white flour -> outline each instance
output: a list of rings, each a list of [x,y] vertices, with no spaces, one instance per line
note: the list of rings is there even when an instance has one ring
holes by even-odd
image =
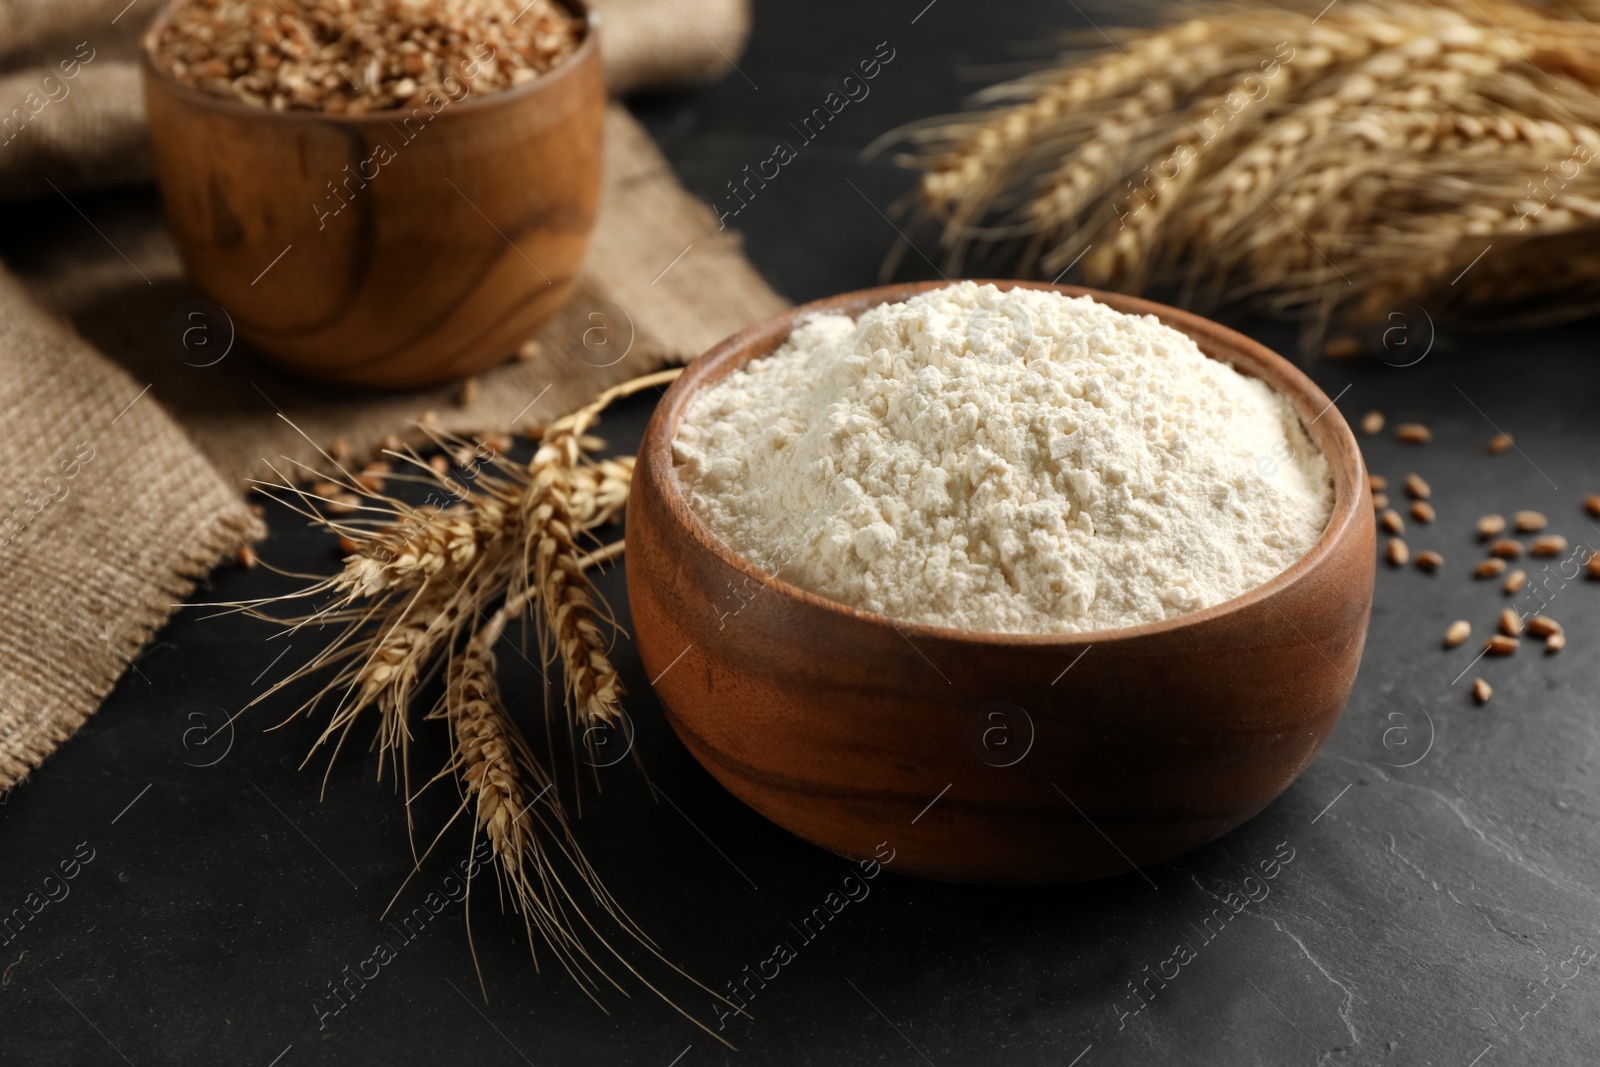
[[[1047,632],[1100,630],[1149,622],[1215,605],[1260,585],[1305,555],[1327,523],[1333,498],[1327,465],[1287,402],[1262,383],[1204,356],[1189,338],[1149,317],[1127,316],[1088,299],[1030,290],[1001,291],[966,282],[850,318],[819,315],[798,326],[784,346],[699,395],[684,416],[675,444],[676,470],[694,512],[734,551],[805,590],[899,620],[984,631]]]

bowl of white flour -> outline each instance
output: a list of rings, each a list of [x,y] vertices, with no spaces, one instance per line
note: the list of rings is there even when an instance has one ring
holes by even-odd
[[[1215,838],[1267,805],[1308,765],[1347,699],[1370,611],[1374,537],[1358,449],[1337,408],[1291,364],[1250,340],[1198,317],[1127,297],[1036,284],[966,282],[869,290],[798,308],[726,341],[696,362],[663,398],[641,449],[628,518],[628,582],[640,651],[672,724],[697,757],[737,795],[783,826],[849,857],[875,856],[886,840],[902,871],[973,882],[1051,882],[1107,876],[1149,865]]]

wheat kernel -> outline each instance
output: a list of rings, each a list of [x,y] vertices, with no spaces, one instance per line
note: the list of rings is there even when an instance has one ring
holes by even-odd
[[[1507,559],[1517,559],[1523,554],[1523,546],[1521,542],[1513,539],[1503,539],[1494,541],[1488,548],[1492,556]]]
[[[1547,653],[1555,653],[1565,648],[1566,640],[1564,632],[1557,632],[1549,635],[1545,641],[1545,645]]]
[[[1404,483],[1406,494],[1416,500],[1428,499],[1431,495],[1431,488],[1425,480],[1415,473],[1408,473],[1405,478]]]
[[[1490,578],[1500,576],[1506,569],[1507,565],[1503,559],[1497,558],[1490,558],[1482,561],[1475,566],[1473,572],[1474,578]]]
[[[1435,573],[1444,563],[1443,557],[1437,552],[1429,550],[1419,553],[1415,560],[1415,565],[1420,569],[1428,573]]]
[[[1481,678],[1475,678],[1472,685],[1472,697],[1478,705],[1483,705],[1489,702],[1492,695],[1492,687]]]
[[[1384,509],[1379,517],[1379,522],[1383,530],[1391,534],[1399,534],[1404,532],[1405,526],[1404,521],[1397,511],[1390,509]]]
[[[1448,627],[1445,633],[1443,642],[1445,648],[1453,648],[1459,646],[1471,635],[1471,623],[1465,620],[1457,620]]]
[[[1370,435],[1374,435],[1382,431],[1385,423],[1385,418],[1382,412],[1375,410],[1365,413],[1360,422],[1360,427],[1363,433]]]
[[[1390,503],[1389,497],[1382,492],[1373,494],[1372,501],[1374,509],[1381,512],[1389,507]]]
[[[1432,437],[1431,432],[1425,425],[1414,423],[1406,423],[1397,427],[1396,433],[1397,437],[1401,442],[1411,444],[1420,444],[1430,442]]]
[[[1501,634],[1497,634],[1490,637],[1485,643],[1484,649],[1489,656],[1506,656],[1514,653],[1521,644],[1517,638]]]
[[[1560,535],[1546,535],[1534,539],[1529,548],[1530,555],[1536,557],[1552,557],[1557,556],[1566,551],[1568,543],[1565,537]]]
[[[1386,559],[1391,566],[1398,567],[1404,566],[1409,560],[1409,550],[1403,541],[1398,538],[1392,538],[1387,542],[1386,553]]]
[[[1515,609],[1508,607],[1502,610],[1498,618],[1498,625],[1503,634],[1514,637],[1522,633],[1523,625],[1521,616]]]
[[[1413,502],[1410,510],[1412,515],[1418,522],[1427,523],[1433,522],[1436,517],[1435,509],[1426,501],[1419,500]]]
[[[1517,511],[1513,517],[1514,528],[1519,532],[1536,532],[1544,529],[1547,524],[1547,519],[1542,513],[1535,511]]]
[[[1515,569],[1507,576],[1503,586],[1504,592],[1508,595],[1513,595],[1521,591],[1527,581],[1527,573],[1521,569]]]
[[[1526,620],[1525,629],[1531,636],[1548,637],[1554,634],[1564,632],[1560,624],[1549,617],[1537,613]]]
[[[1363,350],[1363,345],[1358,338],[1351,336],[1341,336],[1330,339],[1323,347],[1323,357],[1330,359],[1345,359],[1359,355]]]
[[[1506,529],[1506,521],[1503,516],[1496,514],[1488,514],[1479,519],[1477,525],[1477,532],[1480,539],[1489,539],[1497,536]]]
[[[1499,433],[1489,440],[1487,447],[1490,454],[1502,454],[1514,447],[1514,440],[1509,434]]]

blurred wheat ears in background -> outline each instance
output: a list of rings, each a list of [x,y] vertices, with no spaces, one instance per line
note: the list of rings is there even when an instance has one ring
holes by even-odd
[[[594,758],[594,730],[621,730],[623,687],[608,654],[619,627],[592,589],[586,570],[621,554],[622,541],[601,544],[596,532],[619,517],[628,497],[634,459],[594,459],[603,443],[587,433],[603,409],[616,399],[673,380],[676,369],[626,382],[543,430],[535,456],[526,466],[473,448],[467,441],[434,433],[432,443],[456,454],[461,477],[431,467],[414,449],[387,453],[405,469],[384,479],[426,486],[450,504],[414,506],[387,494],[324,453],[332,472],[310,469],[262,485],[314,523],[343,538],[347,553],[341,572],[318,580],[289,596],[228,606],[295,627],[335,623],[341,631],[315,658],[257,698],[256,704],[303,678],[333,671],[318,693],[289,717],[310,716],[326,701],[335,703],[311,752],[331,743],[335,759],[356,723],[374,711],[380,779],[387,765],[403,788],[412,833],[411,805],[422,790],[444,779],[456,783],[461,805],[415,860],[413,874],[463,813],[490,843],[501,902],[521,917],[537,961],[537,939],[595,1002],[604,984],[626,994],[596,956],[612,961],[669,1002],[611,939],[619,935],[704,992],[711,992],[673,965],[615,901],[577,845],[560,794],[558,776],[539,758],[508,708],[496,678],[496,650],[511,623],[532,618],[544,681],[545,750],[555,757],[556,682],[576,787],[580,776],[577,756],[585,749]],[[450,755],[445,765],[415,791],[409,774],[412,715],[430,681],[442,677],[444,685],[420,719],[448,726]],[[322,496],[300,489],[295,482],[322,480],[358,503],[331,512]],[[324,603],[321,611],[288,619],[272,614],[290,602]]]
[[[1166,28],[1086,33],[1084,41],[1112,50],[986,90],[978,111],[931,119],[890,136],[907,149],[899,161],[923,171],[916,206],[941,224],[947,268],[953,274],[977,254],[1013,253],[1017,272],[1052,278],[1078,263],[1084,284],[1128,291],[1175,283],[1191,305],[1235,302],[1306,320],[1313,335],[1337,320],[1369,325],[1407,301],[1440,313],[1521,324],[1582,316],[1600,303],[1600,1],[1535,6],[1506,0],[1338,1],[1325,7],[1228,3]]]

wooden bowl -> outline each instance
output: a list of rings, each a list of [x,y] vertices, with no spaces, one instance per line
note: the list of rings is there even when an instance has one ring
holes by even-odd
[[[393,387],[424,385],[484,369],[511,356],[568,297],[585,251],[598,204],[605,91],[594,21],[579,0],[562,1],[585,19],[585,37],[575,54],[549,73],[509,90],[433,98],[441,105],[352,116],[257,108],[182,85],[154,61],[153,49],[173,7],[158,15],[144,36],[142,78],[155,168],[168,219],[188,273],[204,294],[228,310],[240,335],[278,363],[301,374],[331,381]]]
[[[820,310],[853,315],[879,303],[901,301],[937,285],[898,285],[838,296],[791,310],[726,340],[693,363],[659,403],[641,446],[627,513],[627,580],[639,652],[673,727],[697,759],[729,790],[776,824],[853,860],[893,851],[892,870],[938,879],[982,883],[1038,884],[1095,879],[1158,863],[1212,841],[1265,808],[1308,766],[1343,710],[1362,654],[1376,566],[1374,521],[1357,442],[1336,407],[1304,374],[1262,345],[1198,316],[1131,297],[1066,286],[994,282],[1092,297],[1122,312],[1152,314],[1195,339],[1202,351],[1268,383],[1289,399],[1329,461],[1336,498],[1327,528],[1307,556],[1262,586],[1219,606],[1168,620],[1103,632],[1067,636],[981,633],[891,621],[802,591],[734,554],[690,511],[673,470],[672,442],[692,396],[784,342],[797,318]]]

